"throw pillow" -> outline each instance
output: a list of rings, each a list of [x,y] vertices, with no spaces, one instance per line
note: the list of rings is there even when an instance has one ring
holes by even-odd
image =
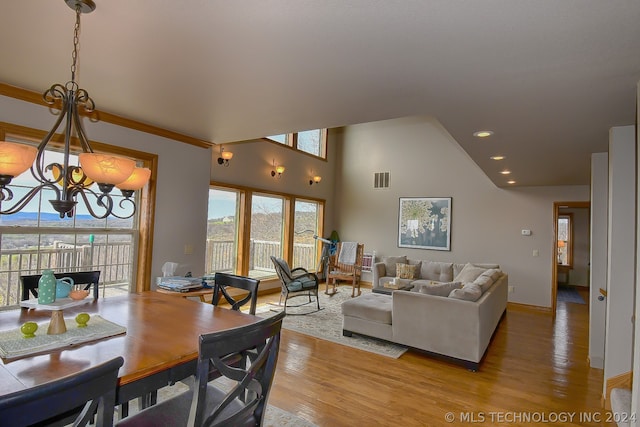
[[[447,297],[454,290],[458,289],[462,287],[462,282],[440,282],[432,281],[427,284],[423,284],[420,288],[420,292],[426,294]]]
[[[385,265],[385,269],[386,271],[385,276],[390,277],[396,277],[396,263],[406,263],[406,256],[400,256],[398,257],[382,257],[382,261]]]
[[[464,300],[469,301],[477,301],[481,297],[482,293],[480,286],[472,283],[468,283],[461,288],[452,290],[449,296],[451,298]]]
[[[492,277],[490,278],[494,281],[498,279],[502,274],[501,270],[497,269],[489,269],[487,270],[481,274],[481,276],[485,276]]]
[[[481,289],[483,293],[485,292],[493,285],[494,281],[490,276],[480,275],[479,277],[474,280],[473,284],[480,286]]]
[[[414,279],[415,269],[413,265],[398,263],[396,265],[396,276],[397,278],[406,279]]]
[[[459,281],[463,283],[470,283],[474,281],[477,277],[487,270],[486,268],[477,267],[470,263],[467,263],[463,269],[460,272],[454,279],[454,281]]]
[[[423,261],[421,267],[420,273],[420,277],[423,279],[433,280],[443,282],[449,282],[454,280],[452,266],[454,265],[451,263],[439,262],[427,261]]]

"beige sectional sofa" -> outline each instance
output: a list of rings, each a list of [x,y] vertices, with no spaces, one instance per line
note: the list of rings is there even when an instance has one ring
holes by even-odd
[[[385,258],[374,266],[374,289],[378,289],[397,275],[394,267],[408,264],[413,266],[414,278],[397,278],[401,284],[414,287],[410,290],[395,290],[390,295],[371,293],[345,302],[342,307],[343,317],[343,334],[348,337],[353,333],[375,337],[417,349],[461,363],[471,370],[477,370],[495,329],[506,310],[508,287],[508,275],[501,271],[498,264],[461,264],[407,259],[403,257]]]

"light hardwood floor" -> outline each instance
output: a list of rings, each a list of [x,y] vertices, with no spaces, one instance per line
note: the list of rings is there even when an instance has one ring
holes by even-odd
[[[496,332],[478,372],[471,372],[462,367],[410,351],[397,360],[340,345],[283,329],[280,356],[270,403],[321,426],[430,426],[475,424],[492,426],[499,425],[615,425],[605,422],[610,415],[601,408],[603,371],[588,367],[588,305],[559,303],[555,323],[548,312],[510,305]],[[264,296],[261,303],[272,297]],[[527,417],[536,422],[526,423]]]

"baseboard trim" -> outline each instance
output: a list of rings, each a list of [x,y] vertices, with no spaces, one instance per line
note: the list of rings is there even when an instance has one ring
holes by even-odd
[[[523,311],[532,311],[545,313],[552,314],[552,307],[545,307],[513,302],[508,302],[507,305],[508,309],[511,309]]]

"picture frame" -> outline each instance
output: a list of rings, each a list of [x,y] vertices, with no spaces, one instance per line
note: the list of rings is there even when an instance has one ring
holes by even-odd
[[[452,197],[400,197],[399,202],[398,229],[398,247],[447,251],[451,251],[451,213]]]

